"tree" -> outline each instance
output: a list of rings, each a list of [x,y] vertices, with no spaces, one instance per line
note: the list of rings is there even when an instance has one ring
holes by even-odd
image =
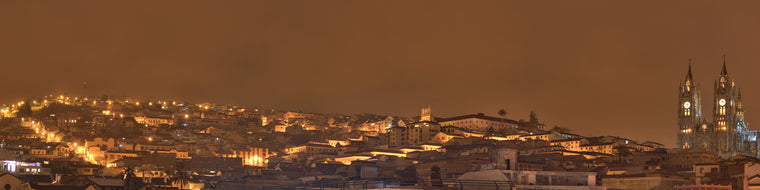
[[[20,123],[18,119],[14,118],[0,118],[0,129],[6,128],[9,127],[14,127],[20,125]]]
[[[511,128],[501,128],[496,132],[499,134],[504,135],[508,135],[515,134],[518,132],[515,129]]]
[[[172,176],[172,180],[171,180],[173,184],[179,185],[179,189],[184,189],[186,183],[187,184],[188,184],[191,178],[190,174],[188,172],[181,169],[176,171],[175,171]]]
[[[29,103],[25,103],[19,107],[18,110],[17,116],[20,117],[30,117],[32,116],[32,112],[31,105]]]
[[[507,115],[507,111],[505,109],[501,109],[496,113],[502,117],[505,117]]]
[[[68,164],[61,162],[55,162],[49,165],[52,173],[55,174],[61,174],[65,175],[74,174],[75,172],[74,168],[69,164]]]
[[[560,133],[570,133],[570,129],[563,127],[557,126],[555,126],[550,130],[553,131]]]
[[[538,128],[539,126],[539,122],[537,117],[534,111],[531,110],[529,117],[529,121],[527,122],[523,122],[525,121],[521,119],[520,121],[521,125],[523,125],[527,127],[529,129],[534,130]]]
[[[491,126],[489,126],[486,131],[487,136],[488,135],[492,135],[496,132],[494,128]]]
[[[662,160],[658,158],[651,158],[650,160],[646,161],[645,165],[645,169],[657,169],[661,168],[662,162]]]
[[[529,123],[534,124],[538,124],[539,122],[537,116],[534,111],[531,110],[529,117],[530,117],[529,119]]]
[[[127,167],[124,172],[123,171],[121,175],[124,182],[124,188],[127,190],[138,190],[142,189],[145,185],[140,178],[137,177],[134,173],[134,172],[133,168],[129,167]]]

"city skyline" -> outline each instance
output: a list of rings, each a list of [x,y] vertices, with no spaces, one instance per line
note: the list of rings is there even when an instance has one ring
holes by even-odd
[[[760,127],[752,123],[760,118],[760,53],[760,1],[735,0],[721,1],[617,1],[591,0],[517,1],[509,0],[329,1],[237,0],[129,1],[0,1],[0,155],[0,188],[16,190],[69,189],[128,189],[236,190],[265,189],[566,189],[587,190],[624,189],[685,190],[696,189],[760,190]]]
[[[0,60],[11,71],[4,76],[6,90],[0,99],[11,104],[20,98],[58,92],[78,93],[82,81],[88,81],[88,93],[148,97],[169,97],[194,101],[257,106],[325,113],[369,113],[412,116],[424,105],[433,106],[434,114],[444,117],[476,113],[495,115],[499,109],[507,109],[509,118],[526,118],[531,109],[550,126],[559,125],[585,135],[613,135],[661,142],[672,148],[675,144],[674,95],[691,59],[696,81],[712,81],[720,70],[723,54],[727,54],[727,69],[743,88],[750,126],[760,105],[753,101],[760,93],[752,82],[759,79],[753,73],[760,58],[754,55],[758,48],[759,15],[751,7],[757,2],[664,2],[657,5],[603,2],[592,5],[572,2],[535,3],[490,1],[477,4],[414,2],[356,2],[340,5],[307,2],[297,5],[280,2],[230,2],[223,4],[204,2],[186,2],[183,9],[167,14],[175,4],[156,2],[149,6],[100,2],[72,4],[64,3],[2,2],[0,22],[7,26],[0,30]],[[704,94],[704,100],[712,100],[712,94]],[[97,6],[107,9],[88,9]]]

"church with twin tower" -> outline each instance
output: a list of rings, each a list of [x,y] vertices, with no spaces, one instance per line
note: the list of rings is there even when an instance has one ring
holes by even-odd
[[[723,158],[727,158],[738,155],[744,155],[759,158],[758,149],[760,145],[757,141],[757,137],[760,131],[754,131],[750,130],[745,121],[745,117],[741,92],[727,72],[725,60],[724,56],[723,66],[719,76],[715,81],[714,88],[714,99],[707,104],[712,104],[711,121],[702,114],[702,107],[701,90],[699,84],[693,79],[690,65],[685,78],[679,85],[677,112],[678,112],[678,127],[677,146],[684,149],[693,148],[703,148],[718,155]]]

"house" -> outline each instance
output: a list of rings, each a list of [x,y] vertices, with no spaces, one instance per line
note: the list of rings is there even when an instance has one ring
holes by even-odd
[[[2,166],[2,172],[8,172],[16,174],[49,174],[51,169],[42,167],[39,162],[26,162],[11,160],[2,160],[0,163]]]
[[[745,187],[744,189],[747,190],[760,190],[760,174],[756,175],[748,177],[746,183],[744,183]]]
[[[695,164],[716,163],[720,160],[720,157],[716,154],[710,152],[705,149],[699,148],[693,148],[691,149],[672,149],[668,150],[668,159],[664,162],[664,166],[667,167],[676,169],[680,171],[693,171],[693,167]]]
[[[89,181],[95,186],[97,190],[123,190],[124,188],[124,180],[119,178],[106,178],[92,177],[94,178],[89,178]]]
[[[549,143],[553,146],[558,145],[563,147],[567,150],[574,151],[582,151],[581,149],[581,145],[587,144],[588,142],[589,141],[583,138],[574,138],[570,139],[554,140]]]
[[[589,144],[581,145],[580,147],[580,151],[590,152],[594,152],[608,154],[614,154],[615,152],[614,148],[620,145],[619,143],[615,142],[606,142],[608,143]]]
[[[565,139],[560,136],[558,136],[558,134],[551,132],[542,132],[538,133],[531,133],[523,135],[522,135],[518,138],[523,141],[532,140],[552,141],[560,139]]]
[[[642,145],[652,147],[656,149],[662,148],[666,147],[663,144],[651,141],[647,141],[643,143],[640,144]]]
[[[347,176],[351,178],[360,179],[377,179],[378,177],[378,167],[376,163],[377,162],[369,161],[361,161],[357,160],[352,162],[347,171]]]
[[[301,152],[309,154],[341,154],[346,151],[346,147],[340,146],[336,144],[336,146],[333,146],[328,143],[314,142],[309,142],[307,143],[299,146],[287,148],[284,151],[285,153],[290,154],[300,153]]]
[[[704,184],[700,185],[685,185],[675,186],[674,190],[692,190],[696,189],[700,190],[703,189],[708,190],[706,189],[713,190],[732,190],[732,187],[729,185],[715,185],[707,184]]]
[[[394,120],[399,121],[398,119],[394,119],[393,117],[389,116],[384,119],[371,122],[367,122],[363,123],[359,129],[359,130],[376,132],[382,134],[387,133],[386,129],[391,128],[395,124]]]
[[[177,159],[189,159],[193,158],[189,156],[189,152],[185,151],[178,151],[174,149],[167,151],[158,150],[160,151],[155,151],[156,153],[165,154],[173,154],[175,155]]]
[[[107,151],[104,156],[105,158],[105,162],[106,164],[110,164],[115,161],[118,160],[122,159],[126,157],[138,157],[138,152],[136,151]]]
[[[605,186],[599,186],[596,181],[596,173],[592,172],[578,172],[556,171],[528,171],[500,170],[497,169],[493,170],[489,170],[469,172],[456,179],[461,185],[461,189],[465,190],[470,189],[489,189],[505,187],[509,188],[516,187],[515,189],[566,189],[589,190],[604,190]]]
[[[31,189],[29,183],[23,180],[17,176],[9,173],[4,173],[0,174],[0,187],[9,190],[27,190]]]
[[[102,151],[103,150],[110,150],[115,148],[116,146],[116,141],[112,138],[105,139],[98,137],[97,137],[92,140],[86,140],[84,145],[85,147],[89,147],[94,146],[103,147]]]
[[[52,184],[32,184],[31,187],[36,190],[98,190],[95,185],[91,184],[79,185],[72,185]]]
[[[484,134],[480,132],[478,132],[472,131],[467,129],[454,126],[442,126],[440,131],[443,132],[447,132],[445,133],[461,136],[466,138],[471,137],[484,137]]]
[[[242,158],[232,158],[210,157],[196,157],[191,158],[188,165],[188,170],[198,172],[219,171],[229,169],[243,168],[242,162]]]
[[[744,189],[747,190],[760,190],[760,163],[754,162],[748,162],[744,164],[743,181]]]
[[[602,180],[602,184],[606,187],[610,189],[641,189],[664,190],[671,190],[675,186],[677,186],[691,183],[691,180],[687,177],[675,174],[676,173],[667,173],[660,172],[656,173],[649,173],[633,174],[623,175],[605,176]]]
[[[512,128],[510,129],[518,128],[519,122],[509,119],[487,116],[482,113],[467,115],[446,118],[441,118],[437,119],[442,126],[454,126],[470,130],[479,131],[486,131],[490,128],[492,128],[496,131],[507,128]]]
[[[750,189],[751,185],[757,185],[758,177],[760,177],[760,162],[757,158],[744,156],[736,156],[714,163],[701,163],[693,164],[694,182],[693,184],[710,184],[730,186],[733,189]]]
[[[133,118],[138,122],[136,123],[147,125],[145,126],[150,126],[169,125],[173,125],[175,121],[171,118],[165,117],[154,117],[142,116],[138,116]]]
[[[430,140],[430,143],[437,144],[444,144],[452,139],[457,138],[465,138],[459,135],[452,134],[445,132],[438,132],[433,138],[431,142]]]
[[[237,148],[232,150],[231,154],[222,154],[221,157],[242,158],[242,164],[252,166],[260,166],[265,167],[268,162],[267,159],[269,156],[269,150],[266,148],[256,148],[248,147],[246,148]]]
[[[78,162],[74,165],[75,173],[76,175],[89,176],[91,176],[99,174],[99,170],[101,166],[96,165],[88,162]]]

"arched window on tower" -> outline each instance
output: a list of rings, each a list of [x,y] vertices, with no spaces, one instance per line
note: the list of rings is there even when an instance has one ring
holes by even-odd
[[[725,131],[727,129],[726,126],[726,121],[720,121],[718,122],[719,128],[720,129]]]

